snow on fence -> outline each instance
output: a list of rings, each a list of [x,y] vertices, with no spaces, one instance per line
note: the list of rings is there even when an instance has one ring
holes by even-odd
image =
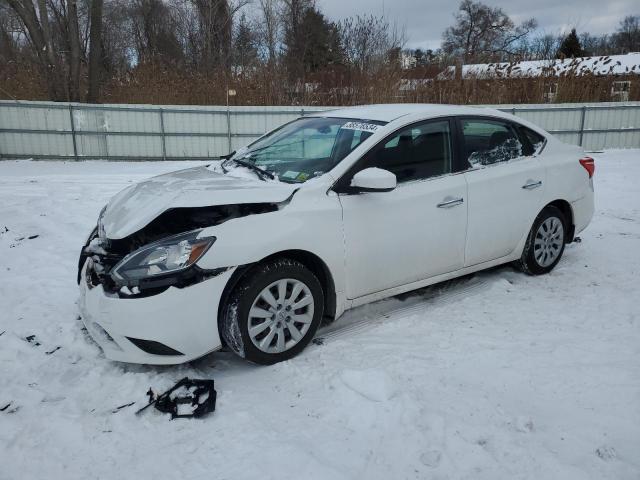
[[[328,107],[210,107],[131,105],[96,105],[69,103],[0,101],[0,158],[155,160],[207,159],[225,154],[247,143],[281,124],[301,116],[328,109]],[[588,151],[606,148],[640,148],[640,102],[613,103],[517,105],[499,105],[495,107],[534,122],[566,142],[584,146]]]

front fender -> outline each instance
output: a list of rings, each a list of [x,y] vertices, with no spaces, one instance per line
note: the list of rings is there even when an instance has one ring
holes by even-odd
[[[217,240],[210,250],[197,262],[198,266],[205,269],[238,266],[257,262],[276,253],[287,250],[300,250],[309,252],[317,256],[327,265],[334,280],[336,292],[344,292],[344,244],[342,224],[342,211],[337,197],[333,194],[310,195],[300,191],[295,200],[278,211],[237,218],[216,226],[205,229],[202,234],[215,236]]]

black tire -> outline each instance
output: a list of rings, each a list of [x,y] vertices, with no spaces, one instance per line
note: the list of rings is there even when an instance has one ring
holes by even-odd
[[[221,311],[220,333],[227,346],[238,355],[254,363],[265,365],[269,365],[290,359],[300,353],[313,338],[323,318],[324,296],[322,287],[316,276],[300,262],[287,258],[279,258],[257,266],[249,270],[235,287]],[[313,298],[313,317],[308,329],[297,343],[288,349],[278,353],[268,353],[260,349],[254,344],[249,335],[249,312],[254,302],[263,290],[273,283],[283,279],[293,279],[303,283],[308,287]],[[285,330],[288,335],[291,340],[291,331]]]
[[[544,208],[536,218],[530,231],[520,260],[516,262],[516,266],[524,272],[530,275],[539,275],[548,273],[556,266],[561,259],[563,254],[566,242],[566,237],[568,229],[567,221],[561,210],[551,205]],[[541,227],[545,221],[555,218],[561,223],[562,227],[561,244],[557,253],[557,257],[549,265],[542,265],[536,258],[535,240]]]

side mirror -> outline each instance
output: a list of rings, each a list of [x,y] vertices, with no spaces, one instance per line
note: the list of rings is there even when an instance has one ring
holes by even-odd
[[[354,191],[361,192],[386,192],[394,190],[397,185],[396,175],[386,170],[373,167],[364,169],[354,175],[351,181],[351,187]]]

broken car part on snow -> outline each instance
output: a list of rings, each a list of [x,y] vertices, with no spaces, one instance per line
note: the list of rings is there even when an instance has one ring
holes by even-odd
[[[198,418],[203,416],[208,413],[215,411],[217,393],[214,387],[214,380],[202,379],[190,379],[187,376],[175,384],[173,387],[161,394],[156,395],[151,388],[147,393],[149,397],[149,403],[137,411],[135,415],[139,414],[153,404],[156,409],[164,413],[170,413],[172,419],[177,418],[189,418],[193,417]],[[182,390],[181,394],[172,395],[174,392]]]

